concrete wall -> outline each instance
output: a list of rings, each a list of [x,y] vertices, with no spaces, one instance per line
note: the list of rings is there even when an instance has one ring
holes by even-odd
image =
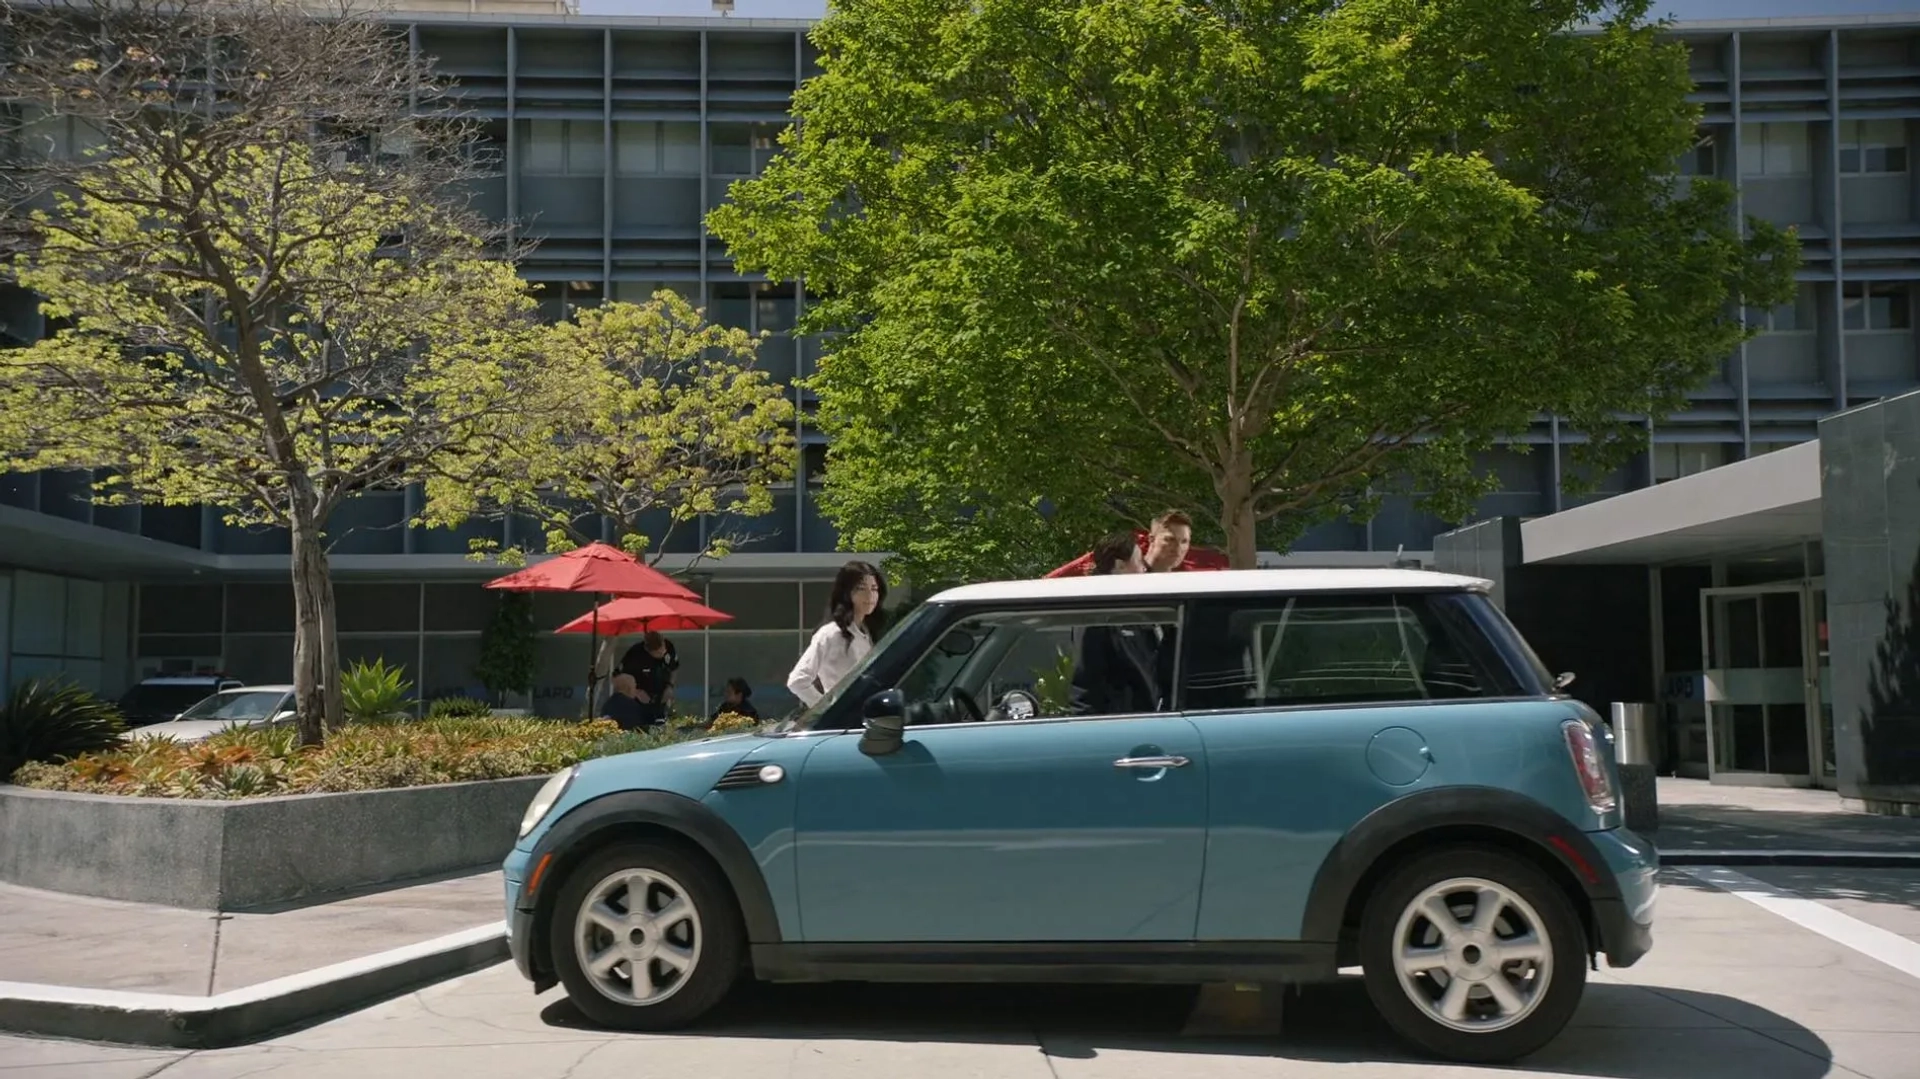
[[[1874,809],[1920,812],[1920,393],[1909,393],[1823,419],[1819,426],[1822,460],[1823,544],[1832,663],[1832,684],[1838,787],[1843,797],[1861,800]]]
[[[414,788],[228,801],[207,801],[76,794],[0,786],[0,881],[34,888],[196,909],[235,909],[300,899],[499,862],[511,848],[523,810],[546,776]]]

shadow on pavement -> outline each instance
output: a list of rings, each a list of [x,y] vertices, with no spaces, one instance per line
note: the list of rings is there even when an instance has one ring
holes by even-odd
[[[1693,804],[1671,805],[1660,805],[1660,827],[1647,835],[1661,851],[1678,851],[1708,849],[1779,849],[1920,852],[1920,818],[1881,816],[1862,813],[1818,812]]]
[[[1920,869],[1874,869],[1754,866],[1736,867],[1735,871],[1803,898],[1821,901],[1846,900],[1920,908]],[[1661,874],[1661,887],[1679,887],[1708,892],[1720,892],[1718,888],[1686,873],[1671,871]]]
[[[1254,1057],[1322,1063],[1429,1063],[1405,1048],[1378,1017],[1358,976],[1306,988],[1286,1000],[1282,1032],[1241,1037],[1187,1037],[1180,1034],[1198,991],[1190,987],[998,985],[751,985],[742,987],[713,1018],[689,1033],[706,1037],[1034,1045],[1052,1058],[1095,1059],[1108,1052]],[[1705,1079],[1709,1076],[1766,1075],[1768,1079],[1819,1079],[1831,1070],[1831,1052],[1813,1032],[1752,1004],[1717,994],[1592,982],[1573,1023],[1547,1048],[1519,1065],[1522,1071],[1613,1079]],[[542,1020],[552,1026],[591,1030],[592,1026],[564,997],[543,1009]]]

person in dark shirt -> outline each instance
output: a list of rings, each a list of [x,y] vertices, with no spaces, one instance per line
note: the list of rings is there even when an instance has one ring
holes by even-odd
[[[677,653],[671,641],[658,632],[648,631],[641,640],[624,654],[620,667],[621,671],[632,676],[636,684],[636,694],[649,724],[664,722],[668,717],[678,666]]]
[[[1158,711],[1160,699],[1156,645],[1151,627],[1096,625],[1083,630],[1077,647],[1070,688],[1069,712],[1078,715],[1115,715]],[[1133,574],[1145,572],[1141,552],[1132,533],[1122,532],[1105,537],[1095,548],[1090,575]]]
[[[629,673],[621,672],[614,675],[611,681],[612,692],[602,707],[603,716],[614,721],[622,730],[641,730],[649,725],[645,707],[638,698],[635,680]]]
[[[760,716],[755,707],[750,701],[751,687],[743,678],[734,677],[727,680],[724,687],[723,701],[710,718],[710,722],[719,719],[722,715],[731,713],[758,720]]]

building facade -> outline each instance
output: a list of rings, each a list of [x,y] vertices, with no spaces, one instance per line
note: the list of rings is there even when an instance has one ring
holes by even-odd
[[[1811,440],[1821,416],[1920,384],[1912,306],[1920,269],[1920,199],[1909,148],[1920,113],[1920,17],[1679,24],[1705,114],[1698,144],[1676,171],[1737,181],[1743,212],[1799,228],[1806,255],[1796,301],[1754,316],[1768,331],[1728,358],[1686,411],[1650,425],[1650,452],[1578,497],[1562,463],[1575,434],[1544,416],[1520,442],[1485,458],[1502,487],[1482,501],[1478,517],[1535,517]],[[644,298],[663,286],[683,293],[724,324],[773,333],[761,360],[784,383],[813,372],[821,343],[792,331],[809,302],[803,287],[738,273],[702,221],[733,180],[758,174],[772,155],[795,88],[818,68],[805,21],[584,16],[454,8],[398,14],[413,49],[435,57],[484,124],[494,173],[474,186],[476,204],[538,242],[523,268],[552,318],[571,305]],[[92,506],[84,473],[0,476],[0,682],[62,671],[108,694],[156,670],[216,666],[251,682],[286,678],[291,625],[285,534],[227,527],[215,509]],[[477,585],[493,572],[465,557],[473,537],[525,543],[534,529],[481,521],[458,531],[406,528],[418,494],[397,490],[366,497],[344,511],[333,530],[343,654],[400,661],[426,696],[479,691],[471,670],[492,600]],[[846,556],[814,499],[826,445],[807,420],[815,402],[796,389],[802,458],[798,480],[776,494],[774,513],[745,522],[702,522],[749,536],[732,557],[695,567],[710,604],[737,615],[726,629],[682,636],[683,700],[705,708],[728,677],[747,677],[765,709],[784,706],[783,675],[824,609],[826,580]],[[1429,559],[1435,536],[1453,527],[1394,497],[1369,521],[1330,521],[1275,558],[1311,565]],[[582,640],[547,638],[535,707],[557,713],[577,708],[588,648]],[[0,296],[0,326],[17,343],[42,332],[33,298],[16,290]],[[539,623],[554,626],[585,609],[582,601],[541,597]],[[704,537],[685,530],[668,543],[668,568],[682,567]]]

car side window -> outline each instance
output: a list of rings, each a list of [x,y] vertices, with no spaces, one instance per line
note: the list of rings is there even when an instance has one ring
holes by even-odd
[[[1074,715],[1121,715],[1168,710],[1177,612],[1171,607],[1129,607],[1094,609],[992,611],[970,616],[948,631],[897,683],[907,698],[910,724],[922,725],[980,719],[991,722]]]
[[[1319,594],[1225,598],[1195,603],[1189,618],[1184,707],[1191,710],[1460,699],[1513,695],[1517,681],[1486,642],[1476,622],[1445,593]]]

